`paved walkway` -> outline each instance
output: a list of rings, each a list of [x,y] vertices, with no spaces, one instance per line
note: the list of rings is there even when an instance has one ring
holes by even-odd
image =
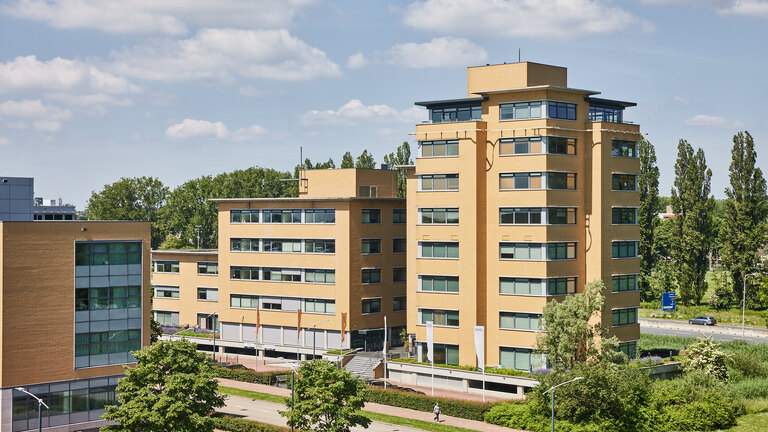
[[[433,420],[433,414],[426,412],[372,403],[366,403],[364,409],[368,411],[429,422]],[[483,422],[464,419],[441,414],[441,424],[485,432],[521,432],[516,430],[489,424]],[[290,396],[290,390],[256,383],[247,383],[226,379],[218,379],[222,386],[237,388],[256,392],[273,394],[283,396]],[[231,396],[227,400],[227,410],[233,409],[232,414],[242,416],[247,413],[249,408],[243,405],[242,399],[249,401],[250,399]],[[280,416],[281,423],[270,422],[270,417],[262,412],[254,417],[247,416],[245,417],[269,423],[286,425]],[[413,431],[417,429],[386,424],[387,429],[376,429],[383,431]],[[260,404],[261,409],[271,409],[275,411],[284,408],[281,404],[271,404],[275,407],[270,407]],[[375,431],[369,427],[368,431]]]

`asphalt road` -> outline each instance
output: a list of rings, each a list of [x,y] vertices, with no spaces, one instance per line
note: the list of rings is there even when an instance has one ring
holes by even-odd
[[[713,326],[716,327],[726,327],[733,330],[733,333],[727,334],[712,333],[712,327],[700,325],[691,325],[684,322],[666,321],[681,325],[679,329],[659,328],[649,327],[641,322],[640,327],[641,333],[686,337],[694,337],[711,336],[714,340],[723,342],[737,340],[744,340],[749,343],[766,343],[766,338],[751,337],[748,335],[744,338],[741,337],[740,327],[726,326]]]

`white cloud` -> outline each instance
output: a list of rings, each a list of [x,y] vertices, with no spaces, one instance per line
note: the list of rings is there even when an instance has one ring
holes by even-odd
[[[43,104],[41,100],[35,99],[36,100],[8,101],[0,103],[0,118],[6,119],[10,117],[12,127],[23,129],[27,127],[27,122],[31,122],[34,128],[40,131],[49,132],[54,132],[60,130],[63,122],[72,118],[72,112],[68,110],[50,106]]]
[[[204,120],[185,119],[180,123],[174,124],[168,128],[165,132],[166,137],[172,139],[214,139],[231,140],[239,142],[253,140],[267,133],[266,129],[259,125],[255,124],[251,126],[239,129],[233,134],[232,134],[224,123],[219,121],[215,122]]]
[[[321,77],[336,77],[340,75],[339,67],[327,58],[325,53],[290,35],[287,30],[259,30],[203,29],[191,38],[183,40],[166,39],[113,54],[115,61],[109,68],[117,74],[151,80],[172,81],[197,79],[230,80],[234,74],[251,79],[304,80]]]
[[[719,9],[717,13],[724,14],[728,14],[750,16],[768,17],[768,1],[760,0],[736,0],[731,2],[727,7]]]
[[[604,0],[491,0],[487,1],[465,0],[426,0],[412,3],[407,8],[404,15],[405,24],[423,30],[429,30],[454,35],[479,35],[512,38],[519,37],[550,39],[570,39],[585,35],[602,34],[637,30],[650,31],[653,25],[620,8],[610,6]]]
[[[364,67],[369,63],[362,52],[357,52],[349,57],[347,63],[347,68],[352,69],[358,69]]]
[[[8,138],[4,137],[0,137],[0,146],[8,146],[12,143],[11,142]]]
[[[248,97],[255,97],[253,98],[265,96],[263,95],[267,94],[262,90],[250,86],[246,86],[239,89],[238,92],[240,95]]]
[[[286,28],[298,8],[313,2],[313,0],[219,0],[213,1],[185,0],[13,0],[0,7],[0,12],[11,16],[45,23],[55,28],[74,29],[94,29],[110,33],[133,33],[179,35],[188,34],[190,26],[202,27],[257,28]]]
[[[233,134],[232,139],[239,142],[253,140],[258,138],[267,133],[266,129],[259,125],[254,125],[244,128],[239,129]]]
[[[486,62],[488,55],[484,49],[464,38],[442,37],[433,39],[429,42],[423,43],[404,43],[395,45],[389,50],[390,62],[413,68],[441,68],[457,66],[475,65]]]
[[[426,119],[426,112],[423,108],[414,107],[401,111],[390,107],[386,105],[364,105],[359,99],[353,99],[337,110],[323,110],[325,111],[314,110],[307,113],[302,117],[302,122],[307,125],[333,125],[344,124],[348,125],[366,122],[394,122],[413,123]]]
[[[681,105],[685,105],[686,106],[690,105],[690,102],[682,97],[680,96],[674,96],[673,99],[673,101]]]
[[[727,119],[722,117],[703,114],[699,114],[685,120],[685,123],[690,126],[722,128],[737,128],[742,126],[742,122]]]
[[[121,77],[105,72],[94,66],[78,61],[57,57],[48,61],[40,61],[34,55],[24,57],[17,57],[11,61],[0,64],[0,92],[8,92],[34,90],[53,91],[59,92],[76,90],[80,92],[117,94],[137,93],[140,88]]]

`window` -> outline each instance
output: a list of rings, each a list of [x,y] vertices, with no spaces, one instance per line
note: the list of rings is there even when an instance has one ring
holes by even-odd
[[[548,117],[555,119],[576,120],[576,105],[574,104],[559,102],[547,101],[548,111]]]
[[[381,269],[362,269],[362,283],[366,284],[381,283]]]
[[[362,299],[362,313],[365,314],[381,313],[381,298],[372,298],[368,299]]]
[[[438,140],[434,141],[422,141],[418,143],[421,149],[421,157],[433,157],[456,156],[458,155],[458,140]]]
[[[179,261],[163,261],[157,260],[153,262],[153,271],[157,273],[179,273],[180,268],[179,265]]]
[[[420,324],[425,324],[431,320],[435,326],[442,326],[459,327],[459,311],[429,309],[419,309]]]
[[[551,172],[547,174],[547,185],[549,189],[562,190],[572,190],[576,189],[576,173]]]
[[[458,174],[434,174],[430,175],[423,175],[419,176],[421,188],[422,191],[439,191],[458,190]]]
[[[377,224],[381,223],[381,217],[380,213],[381,213],[380,209],[362,209],[362,224]]]
[[[362,254],[381,254],[381,239],[362,239]]]
[[[550,154],[555,154],[576,155],[576,138],[550,136],[546,137],[547,143],[547,152]]]
[[[533,118],[542,118],[542,101],[536,101],[534,102],[526,102],[502,104],[499,105],[500,113],[500,120],[519,120]]]
[[[155,319],[160,325],[165,326],[175,326],[179,324],[179,312],[165,311],[154,311]],[[76,337],[76,345],[77,343],[77,335]]]
[[[637,142],[635,141],[617,140],[615,138],[612,142],[612,156],[618,157],[638,158],[637,146]]]
[[[612,310],[612,326],[619,326],[636,324],[638,323],[637,316],[637,308],[624,308],[622,309],[616,309]]]
[[[560,278],[552,278],[547,280],[547,295],[561,295],[572,294],[576,293],[576,277],[564,277]]]
[[[373,197],[373,198],[377,197],[377,186],[362,185],[358,187],[358,197]]]
[[[232,308],[236,308],[257,309],[259,306],[259,296],[252,295],[230,294],[230,305]]]
[[[394,238],[393,241],[393,253],[405,253],[406,251],[406,239],[404,238]]]
[[[530,224],[535,225],[542,224],[542,208],[500,208],[500,224]]]
[[[628,174],[612,174],[612,190],[617,191],[636,191],[636,175]]]
[[[305,269],[304,272],[305,282],[312,283],[322,283],[331,284],[335,283],[335,270],[319,269]]]
[[[631,274],[629,275],[613,275],[611,284],[612,292],[618,292],[637,291],[637,274]]]
[[[628,358],[632,359],[637,357],[637,341],[627,342],[619,343],[617,347],[616,346],[616,351],[624,353]]]
[[[500,174],[500,189],[503,190],[526,189],[542,189],[544,186],[542,180],[542,173],[539,172],[535,173],[504,173]]]
[[[621,108],[608,107],[602,106],[590,105],[589,110],[589,117],[588,121],[593,122],[604,122],[623,123],[623,109]]]
[[[405,311],[406,309],[406,302],[407,304],[406,296],[394,296],[393,299],[393,311],[397,312],[400,311]]]
[[[459,278],[456,276],[438,276],[424,275],[419,277],[420,281],[419,286],[419,291],[426,292],[439,292],[458,293],[459,289]]]
[[[452,224],[454,225],[459,223],[459,208],[421,208],[419,211],[419,223],[424,224]]]
[[[263,268],[263,280],[266,281],[289,282],[301,282],[301,269],[285,268]]]
[[[129,308],[141,308],[141,286],[113,286],[115,287],[85,288],[75,288],[75,310],[78,311]],[[161,287],[169,291],[175,289],[177,290],[175,294],[166,292],[163,296],[156,294],[156,296],[164,298],[178,298],[178,293],[178,287]]]
[[[406,209],[393,209],[393,224],[405,224],[406,222]]]
[[[534,354],[532,349],[526,348],[516,348],[500,347],[500,362],[502,367],[508,369],[512,369],[528,371],[542,367],[543,364],[541,355]]]
[[[218,262],[198,262],[198,275],[218,275]]]
[[[538,331],[539,327],[540,314],[536,314],[513,312],[500,312],[500,329],[527,330]]]
[[[449,107],[443,107],[430,109],[430,118],[433,123],[453,122],[462,121],[474,121],[481,120],[481,105],[478,104],[473,106]]]
[[[612,208],[612,224],[637,224],[637,208]]]
[[[261,308],[267,310],[282,310],[282,297],[261,297]]]
[[[308,239],[304,241],[305,245],[304,253],[312,253],[335,254],[335,240],[331,239],[330,240],[314,239]]]
[[[518,278],[514,278],[500,277],[500,293],[503,294],[526,295],[543,295],[542,284],[542,279]],[[547,283],[545,279],[543,283]]]
[[[499,140],[499,154],[502,155],[537,154],[542,153],[542,137],[523,137],[521,138],[503,138]]]
[[[208,288],[198,287],[197,292],[197,299],[201,301],[218,301],[218,288]]]
[[[335,314],[335,300],[319,299],[304,299],[304,306],[303,311],[308,313],[331,314]]]
[[[638,241],[613,241],[612,244],[612,258],[636,258],[638,255]]]
[[[433,357],[434,363],[436,364],[459,365],[459,347],[456,345],[438,344],[436,343],[432,345],[434,350]],[[421,343],[422,351],[425,359],[427,354],[428,348],[426,343]]]
[[[549,260],[553,260],[576,259],[576,242],[558,242],[556,243],[547,243],[547,256]]]
[[[500,243],[500,258],[504,259],[525,260],[542,260],[542,243]]]
[[[302,241],[295,239],[263,239],[263,252],[280,253],[298,253],[302,252],[301,245]]]
[[[394,267],[393,270],[393,282],[405,282],[407,277],[407,274],[406,267]]]
[[[231,223],[259,223],[259,210],[231,210],[230,213],[231,219]]]
[[[141,246],[141,242],[79,242],[75,244],[75,266],[95,266],[121,264],[142,264]],[[178,272],[178,261],[159,261],[166,263],[175,263],[176,267],[166,272]]]
[[[179,299],[179,286],[155,286],[155,298],[166,298]],[[91,290],[92,295],[99,292],[96,290]],[[98,297],[93,297],[93,299],[95,302]],[[104,292],[106,293],[106,287]]]
[[[419,257],[424,258],[439,258],[458,259],[459,255],[459,249],[458,242],[419,242]]]
[[[246,252],[259,252],[259,239],[249,238],[231,238],[231,251]]]
[[[302,211],[299,209],[264,209],[263,212],[263,223],[301,223],[301,215]]]
[[[335,223],[335,209],[306,209],[305,212],[305,223],[324,223],[331,224]]]
[[[554,207],[552,208],[548,208],[548,223],[553,225],[568,224],[576,224],[576,208],[558,208]]]
[[[238,280],[259,280],[259,267],[250,267],[232,266],[231,269],[231,279]]]
[[[141,331],[137,329],[135,330],[122,330],[75,334],[75,356],[79,357],[93,355],[118,353],[141,349]],[[171,323],[160,325],[173,325],[173,316],[174,312],[160,312],[162,321]],[[178,323],[178,313],[175,313],[176,317],[176,323]]]

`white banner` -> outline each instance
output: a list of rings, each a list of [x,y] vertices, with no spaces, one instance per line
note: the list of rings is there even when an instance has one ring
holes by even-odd
[[[484,369],[484,326],[474,326],[474,341],[477,359],[478,367],[482,372]]]
[[[384,339],[383,348],[382,352],[384,361],[386,361],[387,355],[387,340],[388,342],[387,333],[387,319],[385,315],[384,317]]]
[[[431,321],[427,321],[426,326],[426,330],[427,346],[428,350],[427,357],[430,364],[434,364],[434,351],[433,322]]]

